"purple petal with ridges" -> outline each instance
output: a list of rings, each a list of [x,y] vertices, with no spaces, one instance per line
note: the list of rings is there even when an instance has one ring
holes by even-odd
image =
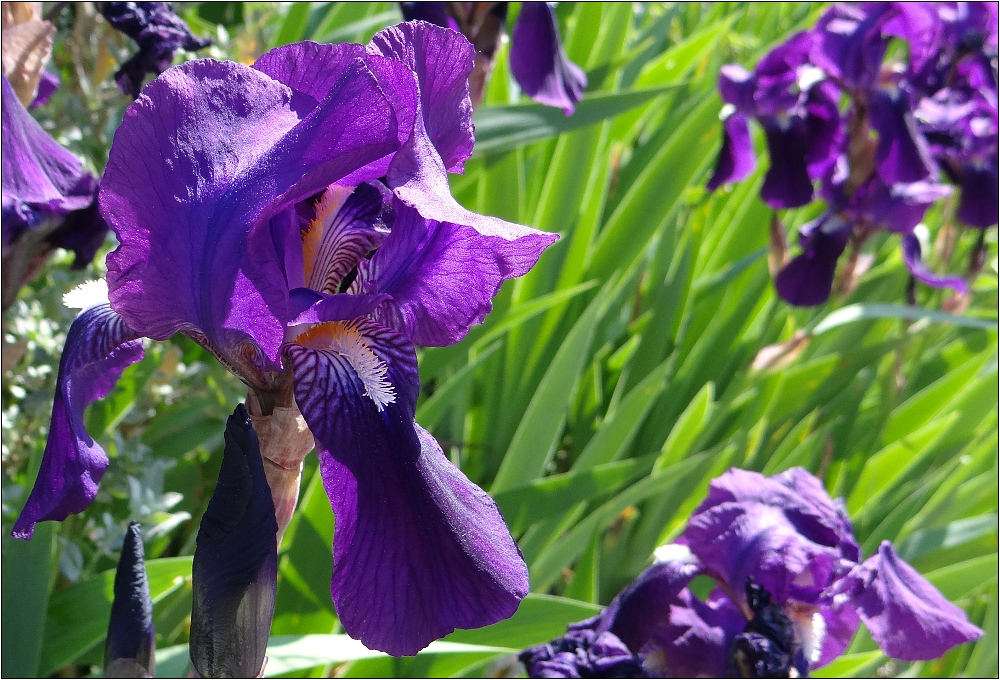
[[[879,136],[875,157],[879,174],[886,184],[917,182],[928,178],[936,169],[926,142],[917,130],[910,103],[910,96],[901,89],[894,94],[879,89],[870,94],[868,102],[869,123]]]
[[[602,614],[599,630],[610,630],[635,653],[639,653],[665,622],[665,616],[672,606],[680,602],[678,595],[699,572],[699,566],[695,562],[667,561],[650,566],[615,598]]]
[[[288,86],[296,93],[307,96],[302,102],[311,104],[310,108],[304,109],[300,115],[306,114],[326,98],[340,78],[356,58],[363,58],[365,54],[364,46],[348,43],[333,45],[304,41],[274,48],[264,54],[253,64],[253,68]]]
[[[961,193],[959,206],[956,214],[959,220],[972,227],[984,229],[998,224],[998,211],[1000,211],[1000,203],[997,199],[998,193],[998,170],[995,149],[994,156],[984,167],[970,164],[963,168],[960,181]]]
[[[391,296],[384,294],[323,294],[307,289],[298,288],[290,291],[290,309],[294,317],[287,325],[310,324],[353,319],[371,314],[383,303],[391,299]]]
[[[532,231],[509,239],[501,234],[483,234],[473,226],[424,218],[413,208],[398,201],[396,209],[397,218],[392,231],[366,268],[365,279],[374,281],[376,292],[391,295],[402,316],[402,324],[415,344],[427,346],[451,345],[462,339],[472,325],[481,323],[492,308],[492,300],[505,280],[525,274],[534,264],[544,248],[555,239],[552,235]]]
[[[813,185],[806,162],[806,155],[809,149],[808,131],[805,121],[796,115],[784,121],[771,117],[760,118],[765,131],[770,162],[760,193],[762,200],[769,206],[776,209],[799,207],[810,203],[813,198]]]
[[[702,602],[686,588],[679,593],[677,602],[669,608],[669,618],[644,649],[646,668],[656,676],[671,677],[726,677],[729,646],[746,625],[747,621],[736,606],[718,590],[714,592],[707,602]]]
[[[410,655],[457,627],[473,629],[511,616],[529,588],[526,566],[494,502],[448,461],[431,435],[412,422],[419,387],[415,351],[406,337],[369,320],[358,320],[336,332],[357,335],[354,354],[322,349],[318,336],[313,348],[291,345],[287,350],[293,363],[296,401],[317,441],[320,469],[336,518],[332,595],[346,632],[369,647],[397,655]],[[380,403],[369,396],[374,373],[354,369],[361,362],[359,343],[383,364],[385,382],[395,390],[394,401]]]
[[[153,677],[155,668],[155,634],[153,620],[153,608],[144,561],[144,547],[139,523],[131,522],[126,530],[114,581],[114,596],[111,609],[104,653],[104,677],[137,677],[133,676],[115,675],[113,665],[125,665],[138,664],[147,677]]]
[[[190,642],[192,665],[200,677],[260,677],[274,610],[277,582],[277,523],[270,489],[266,478],[257,437],[245,407],[241,403],[227,420],[223,458],[216,487],[200,524],[192,566],[192,604]]]
[[[889,656],[909,661],[936,659],[956,645],[977,639],[983,634],[981,630],[968,622],[966,613],[944,598],[939,591],[914,569],[898,557],[888,540],[880,545],[878,552],[860,565],[848,580],[854,604],[876,643]]]
[[[801,231],[810,235],[802,239],[802,253],[794,258],[779,271],[775,279],[775,286],[780,298],[795,306],[816,306],[826,301],[830,295],[838,259],[846,247],[850,237],[850,225],[835,215],[827,214],[812,224],[812,228],[807,230],[810,225],[805,225]]]
[[[101,209],[122,243],[107,259],[111,304],[142,334],[161,340],[184,328],[201,331],[223,356],[234,357],[238,346],[251,338],[272,362],[277,361],[286,322],[287,284],[268,229],[250,229],[255,222],[264,223],[283,207],[313,193],[389,151],[396,142],[396,133],[390,107],[361,61],[352,62],[328,97],[302,122],[290,107],[291,90],[263,74],[240,64],[202,60],[175,67],[153,82],[127,112],[116,134],[101,190]]]
[[[421,108],[426,132],[449,172],[463,172],[464,162],[471,156],[474,143],[471,101],[469,97],[468,76],[473,71],[475,52],[468,40],[459,33],[427,22],[406,22],[382,30],[374,36],[368,47],[369,52],[402,62],[416,75],[419,86]]]
[[[716,161],[715,169],[706,186],[709,191],[713,191],[723,184],[741,181],[752,173],[757,163],[749,130],[747,116],[740,113],[734,113],[727,118],[724,125],[723,143]]]
[[[587,77],[581,68],[569,60],[561,43],[558,25],[554,11],[544,2],[524,2],[511,34],[510,63],[511,72],[526,95],[543,104],[563,109],[565,115],[571,115],[575,109],[575,103],[580,100],[587,85]]]
[[[842,545],[847,542],[849,553],[856,554],[856,544],[850,536],[845,537],[842,518],[831,500],[816,507],[817,490],[804,497],[798,491],[804,480],[789,477],[769,479],[758,473],[733,469],[711,482],[708,496],[693,513],[683,536],[705,571],[730,586],[734,597],[742,599],[742,585],[749,578],[766,589],[778,604],[793,598],[807,604],[819,603],[821,593],[837,578],[845,551]]]
[[[4,249],[24,232],[50,217],[61,216],[87,207],[93,202],[97,189],[97,181],[82,169],[80,161],[48,135],[21,104],[7,78],[2,76],[2,134],[4,151],[2,157],[2,241]]]
[[[315,206],[315,218],[301,231],[305,286],[319,292],[331,294],[338,292],[341,283],[348,273],[379,246],[393,223],[391,194],[383,185],[364,183],[353,188],[332,186],[326,189]]]
[[[106,303],[86,310],[73,322],[67,335],[59,367],[48,437],[37,479],[25,505],[14,526],[12,536],[25,539],[31,538],[36,522],[47,520],[63,521],[68,515],[85,510],[97,493],[98,484],[108,464],[107,454],[86,432],[83,418],[86,407],[109,393],[125,369],[142,358],[143,350],[140,338]]]
[[[938,275],[932,272],[922,260],[920,240],[912,233],[903,236],[901,240],[901,248],[904,262],[912,275],[923,284],[936,288],[949,288],[964,295],[969,292],[967,283],[962,276],[952,275]]]
[[[419,118],[414,124],[414,133],[403,149],[396,153],[387,176],[388,184],[398,199],[427,219],[471,228],[481,236],[498,238],[511,243],[512,252],[521,254],[514,258],[510,266],[510,277],[521,276],[529,270],[545,248],[558,239],[558,235],[544,232],[494,217],[476,214],[459,205],[451,193],[444,166],[424,132]],[[397,207],[397,216],[402,208]]]

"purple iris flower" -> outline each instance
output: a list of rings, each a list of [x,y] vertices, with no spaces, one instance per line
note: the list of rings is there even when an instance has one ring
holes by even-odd
[[[2,204],[3,310],[12,303],[21,287],[30,280],[57,246],[75,251],[74,268],[82,268],[92,260],[107,233],[107,225],[97,212],[95,200],[98,186],[97,180],[82,168],[80,161],[48,135],[22,105],[7,79],[3,76],[2,119]]]
[[[194,36],[186,24],[175,12],[170,2],[97,2],[97,9],[112,27],[131,38],[139,47],[139,51],[124,63],[115,74],[115,80],[123,93],[138,97],[146,74],[158,75],[170,66],[176,50],[197,51],[211,45],[211,39]]]
[[[170,69],[146,87],[116,133],[102,187],[101,208],[122,244],[108,258],[109,303],[87,311],[74,323],[64,352],[50,437],[38,479],[14,533],[28,538],[36,521],[63,518],[87,506],[109,461],[81,426],[84,407],[107,392],[119,373],[142,354],[138,336],[163,340],[180,331],[201,344],[244,381],[263,414],[300,411],[315,442],[322,476],[336,517],[332,595],[345,630],[367,645],[396,655],[411,654],[457,627],[480,627],[511,615],[529,588],[524,562],[494,502],[450,463],[433,437],[413,422],[419,385],[414,344],[449,345],[486,316],[502,281],[527,272],[557,236],[470,212],[456,204],[447,184],[447,170],[459,170],[473,149],[468,81],[474,51],[464,36],[426,23],[412,22],[385,29],[366,46],[300,43],[271,50],[252,67],[203,59]],[[265,466],[276,462],[261,433]],[[296,484],[300,459],[288,465]]]
[[[561,43],[557,19],[552,8],[546,2],[524,2],[511,34],[510,68],[523,92],[539,103],[563,109],[567,116],[572,114],[587,85],[587,77],[581,68],[569,60]],[[404,18],[425,20],[461,32],[472,41],[477,51],[477,68],[472,85],[474,105],[481,100],[484,81],[504,29],[508,2],[445,3],[441,2],[409,2],[400,4]],[[481,70],[478,63],[480,58],[485,62]]]
[[[829,204],[823,216],[800,229],[801,253],[784,266],[776,278],[777,293],[790,304],[808,306],[822,304],[830,295],[840,255],[852,244],[852,261],[873,230],[882,229],[902,234],[904,260],[914,278],[928,285],[951,288],[964,295],[977,267],[971,262],[967,277],[934,275],[922,261],[913,231],[928,207],[949,191],[940,183],[943,175],[961,190],[955,216],[968,226],[984,229],[997,223],[998,170],[997,11],[990,3],[843,3],[830,6],[812,30],[797,34],[768,53],[751,73],[737,65],[725,65],[720,72],[718,88],[726,104],[723,143],[707,189],[745,179],[753,172],[756,161],[748,122],[755,118],[764,130],[770,163],[760,195],[774,209],[800,207],[820,197]],[[895,38],[907,41],[909,49],[902,63],[888,47]],[[850,290],[852,272],[846,271],[842,288]]]
[[[114,582],[114,592],[105,647],[104,677],[153,677],[155,666],[155,634],[152,615],[153,609],[144,561],[144,550],[140,525],[132,521],[126,531]]]
[[[969,623],[963,611],[949,602],[915,570],[900,559],[887,540],[869,559],[863,559],[841,502],[830,499],[818,478],[797,467],[769,478],[755,472],[733,469],[710,483],[708,496],[695,510],[677,543],[657,549],[657,561],[624,590],[599,616],[570,628],[584,627],[596,635],[613,634],[640,660],[645,674],[652,677],[788,677],[793,670],[800,676],[833,660],[845,650],[862,620],[876,642],[888,656],[906,660],[934,659],[956,645],[979,638],[983,632]],[[698,574],[711,578],[717,587],[702,601],[688,587]]]
[[[745,179],[755,168],[754,153],[747,122],[752,117],[764,128],[771,163],[761,193],[762,199],[773,208],[799,207],[813,201],[814,182],[826,174],[835,161],[842,138],[840,113],[837,104],[840,92],[808,61],[816,39],[812,33],[803,32],[768,53],[752,73],[736,65],[723,66],[719,79],[719,89],[729,110],[724,127],[723,147],[707,187],[712,191],[723,184]]]
[[[201,521],[192,567],[192,607],[190,645],[192,665],[198,677],[258,677],[262,674],[277,588],[277,520],[261,457],[259,442],[246,409],[240,404],[226,422],[224,455],[216,488]]]

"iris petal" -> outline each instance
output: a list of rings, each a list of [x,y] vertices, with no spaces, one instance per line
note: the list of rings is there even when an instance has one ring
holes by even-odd
[[[371,377],[355,369],[348,352],[291,345],[288,350],[295,375],[295,397],[317,441],[321,474],[335,514],[334,565],[331,592],[345,630],[366,645],[396,655],[412,654],[454,629],[484,626],[512,615],[528,588],[527,571],[521,556],[494,502],[449,462],[431,435],[412,422],[419,382],[414,349],[405,336],[368,320],[352,321],[352,328],[363,334],[365,344],[385,366],[384,378],[394,389],[394,400],[381,402],[371,396]],[[322,347],[319,337],[306,344]]]
[[[713,191],[723,184],[741,181],[752,173],[756,164],[752,141],[750,135],[747,116],[738,112],[729,116],[724,124],[723,144],[718,156],[713,174],[706,186],[709,191]]]
[[[964,612],[946,599],[922,576],[897,556],[889,542],[885,541],[880,546],[878,552],[857,568],[853,579],[849,579],[855,587],[854,601],[859,613],[879,647],[889,655],[904,660],[928,660],[937,658],[956,645],[980,638],[982,630],[969,623]]]
[[[829,298],[831,292],[838,259],[846,247],[850,237],[850,225],[831,215],[826,215],[818,221],[803,228],[802,253],[791,260],[777,275],[775,281],[776,290],[782,299],[796,306],[813,306],[821,304]],[[839,227],[835,226],[838,220],[843,224]],[[829,229],[822,226],[829,223]]]
[[[122,243],[108,258],[110,295],[113,305],[136,330],[151,338],[164,339],[180,329],[196,329],[235,364],[239,360],[234,349],[251,337],[271,361],[277,361],[287,313],[287,290],[281,265],[267,229],[251,230],[254,222],[266,222],[281,206],[309,195],[391,150],[397,135],[392,112],[371,75],[358,59],[351,63],[330,95],[302,123],[290,106],[290,89],[250,67],[204,60],[171,69],[147,87],[144,94],[128,109],[116,136],[101,189],[101,207]]]
[[[449,172],[462,172],[465,162],[471,155],[474,144],[471,101],[469,97],[468,76],[473,71],[475,51],[469,41],[460,34],[426,22],[407,22],[382,30],[374,36],[368,47],[370,53],[390,58],[405,64],[417,79],[420,97],[420,105],[425,131]]]
[[[968,285],[963,277],[955,275],[938,275],[932,272],[922,260],[920,241],[913,233],[904,235],[901,241],[901,246],[904,262],[911,273],[915,278],[926,285],[937,288],[950,288],[962,294],[968,293]]]
[[[533,99],[541,103],[563,109],[567,116],[575,111],[575,103],[581,99],[588,80],[582,69],[568,59],[561,42],[555,12],[544,2],[524,2],[511,34],[510,68],[522,90]]]
[[[365,278],[376,282],[378,293],[391,295],[402,317],[400,323],[416,344],[427,346],[451,345],[462,339],[472,325],[482,322],[492,308],[492,300],[505,280],[522,275],[532,267],[545,247],[554,240],[554,236],[522,228],[526,234],[509,238],[502,234],[482,233],[473,226],[453,222],[424,219],[416,209],[397,201],[397,218],[392,231],[370,262],[365,264]]]
[[[86,508],[97,494],[97,486],[108,464],[107,455],[86,431],[83,419],[85,407],[109,393],[125,368],[143,358],[142,341],[106,303],[84,311],[73,323],[69,330],[60,363],[47,442],[38,476],[24,508],[14,526],[13,535],[19,538],[30,539],[37,521],[61,520]]]

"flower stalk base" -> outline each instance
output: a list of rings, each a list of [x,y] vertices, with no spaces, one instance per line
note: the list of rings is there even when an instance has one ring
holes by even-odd
[[[246,404],[259,440],[266,478],[271,490],[278,527],[277,539],[279,546],[284,532],[290,522],[296,506],[300,484],[303,459],[314,447],[313,437],[297,406],[273,406],[270,414],[264,415],[256,397],[252,390],[248,393]]]

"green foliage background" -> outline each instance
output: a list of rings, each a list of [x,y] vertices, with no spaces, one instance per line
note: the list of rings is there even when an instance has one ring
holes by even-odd
[[[812,310],[792,309],[775,297],[766,259],[772,213],[757,197],[762,174],[710,196],[702,189],[721,140],[715,77],[724,62],[752,64],[773,44],[813,23],[823,6],[775,3],[567,3],[556,7],[567,52],[590,76],[586,97],[572,118],[519,97],[501,48],[483,106],[475,113],[477,153],[451,185],[460,202],[472,209],[561,234],[529,275],[503,286],[490,317],[457,346],[420,351],[422,393],[416,420],[434,433],[454,462],[497,500],[529,564],[533,591],[513,618],[482,630],[456,632],[414,658],[393,659],[367,650],[341,633],[329,594],[333,519],[311,456],[307,462],[298,512],[281,546],[279,589],[267,675],[468,677],[512,671],[514,651],[562,634],[567,623],[591,616],[649,563],[654,547],[677,536],[712,479],[733,465],[772,474],[799,464],[821,477],[832,495],[844,497],[866,555],[885,539],[987,632],[982,639],[928,663],[900,663],[884,657],[862,630],[844,656],[818,675],[996,676],[998,671],[997,230],[988,233],[989,256],[962,317],[941,312],[945,293],[918,288],[918,309],[902,306],[909,277],[891,237],[869,243],[875,261],[854,290]],[[72,285],[104,274],[101,261],[85,272],[69,272],[67,259],[52,262],[6,317],[3,389],[3,675],[86,675],[100,670],[117,551],[129,519],[143,521],[156,620],[159,675],[185,674],[193,539],[219,469],[224,418],[243,397],[240,383],[185,337],[148,345],[146,359],[129,369],[111,396],[87,411],[88,429],[112,456],[98,499],[89,510],[58,525],[44,522],[28,544],[8,536],[40,463],[60,348],[73,315],[59,300]],[[54,63],[65,84],[37,117],[98,172],[126,104],[109,76],[132,48],[84,4],[61,12]],[[226,3],[180,4],[193,31],[216,39],[205,55],[249,62],[271,47],[299,40],[362,42],[400,17],[394,3]],[[963,270],[976,237],[952,223],[947,205],[926,219],[936,241],[931,266]],[[803,337],[796,349],[770,369],[752,367],[761,349]],[[816,215],[815,207],[782,216],[789,231]]]

